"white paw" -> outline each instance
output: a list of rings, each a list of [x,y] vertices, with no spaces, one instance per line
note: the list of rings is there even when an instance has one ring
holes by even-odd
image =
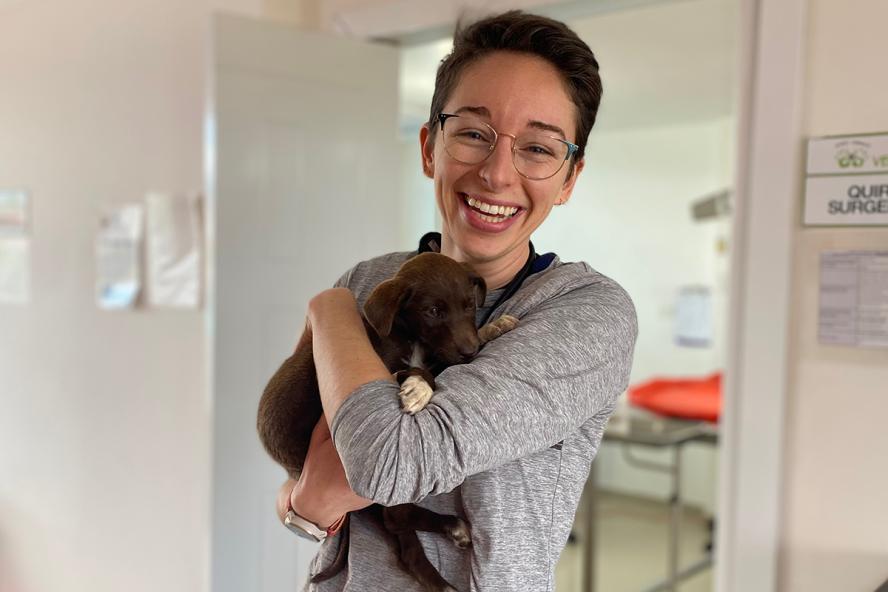
[[[410,376],[402,383],[399,394],[401,401],[403,412],[413,414],[425,408],[432,396],[433,391],[429,384],[420,376]]]

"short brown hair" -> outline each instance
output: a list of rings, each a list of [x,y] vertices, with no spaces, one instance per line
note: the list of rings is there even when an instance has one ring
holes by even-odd
[[[477,60],[495,51],[510,51],[526,53],[543,58],[555,67],[563,77],[570,97],[577,110],[576,137],[575,142],[579,147],[572,164],[582,158],[589,133],[594,125],[603,89],[599,74],[599,65],[591,49],[569,28],[562,22],[541,16],[515,10],[483,19],[465,26],[458,23],[452,52],[443,59],[438,69],[428,125],[431,133],[435,134],[438,118],[466,67]]]

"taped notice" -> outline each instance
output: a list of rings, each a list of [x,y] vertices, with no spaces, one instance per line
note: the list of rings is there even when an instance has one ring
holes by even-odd
[[[151,193],[146,196],[147,297],[149,305],[157,307],[196,308],[199,304],[201,281],[201,260],[202,226],[200,212],[200,199],[193,197],[176,197],[159,193]]]
[[[27,304],[30,299],[30,240],[25,237],[8,238],[0,236],[0,304]]]
[[[132,308],[135,304],[141,288],[141,254],[143,231],[144,207],[138,203],[114,209],[102,218],[95,245],[97,277],[96,282],[96,294],[97,304],[100,308],[110,310]]]
[[[0,237],[12,236],[15,237],[21,237],[27,235],[28,211],[28,194],[22,190],[14,190],[0,189]]]
[[[684,286],[680,288],[676,310],[675,333],[675,343],[680,346],[701,348],[710,346],[713,338],[712,307],[711,292],[707,286]]]

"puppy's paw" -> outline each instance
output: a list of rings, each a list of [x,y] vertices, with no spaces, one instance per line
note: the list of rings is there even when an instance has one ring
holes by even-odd
[[[429,384],[420,376],[411,376],[403,381],[400,388],[399,395],[403,412],[408,413],[412,415],[425,408],[432,396],[433,390]]]
[[[484,344],[494,339],[511,330],[517,326],[519,322],[517,318],[510,315],[504,315],[488,323],[479,329],[479,337]]]
[[[454,522],[445,529],[447,536],[452,540],[456,547],[463,549],[469,548],[472,544],[471,539],[471,531],[468,523],[461,519],[454,517]]]

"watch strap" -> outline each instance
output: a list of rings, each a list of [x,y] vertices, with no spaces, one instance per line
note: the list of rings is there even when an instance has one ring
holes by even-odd
[[[289,508],[284,520],[284,525],[289,529],[297,534],[306,538],[310,538],[320,542],[331,536],[335,535],[343,526],[347,518],[347,514],[343,514],[332,524],[325,529],[320,528],[314,523],[298,515],[292,508]]]
[[[348,514],[343,514],[332,524],[326,529],[326,535],[327,537],[335,535],[341,529],[345,522],[347,518]]]
[[[289,508],[284,520],[284,525],[290,530],[298,535],[315,540],[319,542],[324,540],[327,536],[327,530],[321,529],[316,525],[310,521],[300,516],[293,510]]]

